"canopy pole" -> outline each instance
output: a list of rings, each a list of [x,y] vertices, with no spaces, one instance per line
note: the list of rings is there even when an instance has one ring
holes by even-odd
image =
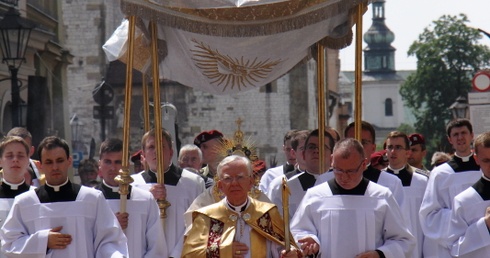
[[[146,73],[142,73],[142,85],[143,105],[143,123],[144,132],[148,132],[151,128],[150,119],[149,97],[148,82],[147,83],[148,76]],[[150,168],[148,168],[148,163],[145,162],[143,165],[144,166],[144,170],[146,171]]]
[[[361,133],[362,111],[362,40],[363,12],[365,5],[364,1],[361,1],[357,8],[356,21],[357,19],[356,28],[356,34],[355,57],[355,113],[354,117],[355,123],[355,138],[360,141],[361,139]]]
[[[320,169],[319,173],[324,173],[323,169],[325,164],[324,154],[326,150],[322,147],[325,145],[325,139],[324,135],[325,129],[325,107],[326,109],[325,100],[325,48],[319,41],[317,44],[317,80],[318,102],[318,113],[319,145],[319,165]]]
[[[133,180],[130,175],[129,166],[129,147],[130,143],[129,139],[130,129],[130,113],[131,107],[132,85],[132,74],[134,55],[134,37],[136,16],[130,16],[129,19],[128,44],[128,50],[126,72],[126,78],[124,108],[123,133],[122,166],[117,177],[114,179],[119,183],[120,205],[120,212],[122,213],[126,212],[127,196],[129,193],[129,184],[133,182]]]
[[[150,122],[149,99],[149,95],[147,79],[147,74],[145,73],[143,73],[142,78],[142,87],[143,103],[143,107],[144,127],[144,131],[147,132],[150,130]]]
[[[156,150],[156,154],[158,158],[157,179],[157,183],[163,185],[164,183],[164,173],[167,168],[163,168],[163,158],[164,160],[163,152],[162,129],[161,104],[160,95],[159,64],[157,40],[158,42],[157,32],[157,26],[155,22],[151,20],[150,24],[151,34],[152,64],[153,89],[154,91],[153,95],[154,103],[154,122],[155,134]],[[160,218],[161,218],[163,227],[165,227],[166,210],[171,204],[167,200],[162,198],[157,200],[160,211]],[[171,148],[172,142],[169,142],[170,146],[166,146]]]

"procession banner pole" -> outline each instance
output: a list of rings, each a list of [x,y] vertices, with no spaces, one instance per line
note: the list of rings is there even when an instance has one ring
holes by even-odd
[[[291,243],[290,242],[290,236],[289,231],[290,233],[289,216],[289,200],[290,190],[287,184],[286,178],[284,177],[283,176],[282,183],[282,196],[283,214],[285,238],[285,249],[287,254],[290,250]]]
[[[147,83],[148,76],[145,72],[142,75],[142,86],[143,106],[143,123],[144,132],[148,132],[151,128],[150,117],[149,93],[148,86],[148,81]],[[143,166],[145,171],[148,171],[148,163],[144,162]]]
[[[354,114],[355,122],[355,137],[357,140],[361,140],[361,131],[362,109],[362,39],[363,13],[365,6],[364,0],[357,6],[356,23],[356,33],[355,56],[355,116]]]
[[[156,154],[158,158],[157,179],[158,184],[164,185],[164,172],[167,168],[163,168],[163,153],[162,130],[161,104],[160,95],[160,89],[158,47],[157,26],[155,22],[151,20],[150,24],[151,34],[152,64],[153,88],[154,92],[153,96],[154,102],[154,124],[155,132],[156,150]],[[160,218],[161,218],[163,227],[165,227],[166,210],[171,204],[167,200],[162,198],[157,200],[160,211]],[[171,142],[166,144],[172,144]]]
[[[115,180],[119,183],[120,205],[120,212],[122,213],[126,212],[127,196],[129,193],[129,184],[133,182],[133,180],[130,175],[129,166],[129,148],[130,140],[129,142],[130,124],[131,96],[132,96],[132,74],[134,55],[134,40],[135,24],[136,16],[129,16],[128,46],[127,57],[126,76],[125,95],[124,106],[123,137],[123,144],[122,167],[118,175]]]
[[[319,145],[319,154],[320,158],[319,161],[319,165],[321,169],[320,173],[326,172],[323,169],[325,161],[324,156],[325,151],[323,147],[325,143],[325,139],[324,135],[325,129],[325,107],[326,109],[325,100],[325,47],[319,41],[317,44],[317,80],[318,102],[318,113]]]
[[[145,73],[143,73],[142,78],[142,87],[143,103],[143,107],[144,127],[144,131],[146,132],[150,130],[150,120],[149,101],[149,94],[147,80],[147,74]]]

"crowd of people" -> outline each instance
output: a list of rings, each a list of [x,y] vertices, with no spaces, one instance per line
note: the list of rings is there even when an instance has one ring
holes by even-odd
[[[178,152],[178,165],[171,161],[177,151],[172,148],[172,135],[162,130],[162,157],[157,156],[157,138],[153,129],[142,135],[141,149],[130,157],[135,167],[128,188],[120,185],[124,143],[119,139],[107,139],[100,144],[98,160],[83,160],[79,167],[80,184],[70,179],[68,172],[73,162],[67,141],[55,136],[47,136],[37,147],[38,161],[31,158],[35,151],[30,133],[24,128],[13,128],[0,143],[1,182],[0,187],[0,223],[1,257],[131,257],[190,257],[282,258],[301,257],[411,258],[434,257],[489,257],[490,250],[490,131],[474,138],[472,125],[468,120],[458,119],[448,123],[446,129],[447,137],[454,150],[452,155],[437,151],[430,160],[431,170],[423,162],[427,154],[424,135],[415,133],[409,135],[395,130],[386,135],[382,149],[377,152],[375,128],[369,123],[362,120],[359,140],[354,139],[355,123],[348,124],[342,135],[332,128],[321,130],[292,130],[285,133],[282,148],[286,163],[267,169],[263,160],[255,158],[250,148],[234,146],[233,151],[222,148],[228,140],[219,130],[204,131],[197,135],[192,144],[183,145]],[[163,167],[163,178],[159,178],[158,167]]]

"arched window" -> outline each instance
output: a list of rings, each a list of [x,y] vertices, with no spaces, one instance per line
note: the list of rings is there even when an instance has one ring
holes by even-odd
[[[385,101],[385,116],[393,116],[393,102],[391,98],[387,98]]]

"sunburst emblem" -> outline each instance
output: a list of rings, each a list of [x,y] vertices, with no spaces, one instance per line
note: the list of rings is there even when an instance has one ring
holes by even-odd
[[[249,60],[244,57],[236,58],[221,54],[218,50],[213,50],[208,46],[203,43],[193,39],[192,40],[195,44],[196,49],[190,50],[193,54],[193,59],[196,63],[196,66],[201,70],[203,75],[210,79],[212,84],[222,87],[224,92],[229,86],[232,90],[237,86],[239,91],[248,86],[257,86],[256,83],[267,77],[274,67],[282,61],[281,59],[274,61],[268,59],[261,61],[256,57],[253,61]]]

